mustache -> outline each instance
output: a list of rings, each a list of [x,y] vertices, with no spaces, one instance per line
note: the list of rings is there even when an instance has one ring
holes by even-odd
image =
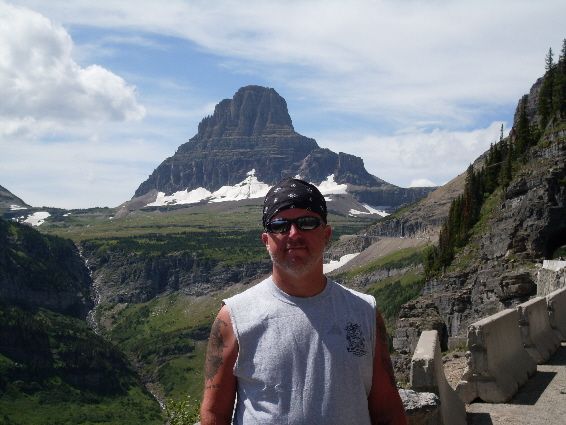
[[[286,249],[298,248],[302,248],[306,247],[306,246],[305,242],[301,239],[297,239],[299,240],[287,241],[286,245]]]

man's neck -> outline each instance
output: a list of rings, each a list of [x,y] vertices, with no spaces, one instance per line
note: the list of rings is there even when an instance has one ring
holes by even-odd
[[[322,269],[300,275],[290,274],[273,266],[272,278],[277,287],[289,295],[299,297],[312,297],[322,292],[326,286],[327,281],[326,276],[322,273]]]

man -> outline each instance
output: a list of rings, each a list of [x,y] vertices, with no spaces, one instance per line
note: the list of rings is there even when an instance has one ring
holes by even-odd
[[[270,189],[264,200],[262,240],[273,261],[272,276],[240,294],[225,300],[212,327],[206,358],[204,395],[201,410],[201,425],[225,424],[252,425],[284,424],[319,425],[349,425],[406,424],[403,406],[395,385],[383,320],[377,311],[373,297],[350,290],[327,279],[323,273],[323,252],[332,235],[332,229],[327,223],[327,212],[324,198],[315,186],[298,179],[285,179]]]

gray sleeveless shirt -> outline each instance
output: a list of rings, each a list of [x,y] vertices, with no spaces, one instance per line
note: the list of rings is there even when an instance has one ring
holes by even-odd
[[[356,292],[329,280],[324,290],[316,296],[305,298],[291,296],[282,291],[269,278],[254,287],[223,301],[229,308],[233,328],[239,344],[239,351],[234,370],[238,382],[236,406],[233,423],[239,425],[299,424],[304,425],[370,425],[367,398],[371,388],[376,326],[375,300],[372,296]]]

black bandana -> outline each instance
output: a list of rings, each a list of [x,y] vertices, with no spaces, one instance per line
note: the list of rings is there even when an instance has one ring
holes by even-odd
[[[327,222],[327,209],[324,197],[315,186],[302,180],[291,178],[286,178],[271,188],[265,197],[262,221],[264,228],[271,219],[278,213],[286,209],[299,208],[311,211],[319,214],[325,223]]]

